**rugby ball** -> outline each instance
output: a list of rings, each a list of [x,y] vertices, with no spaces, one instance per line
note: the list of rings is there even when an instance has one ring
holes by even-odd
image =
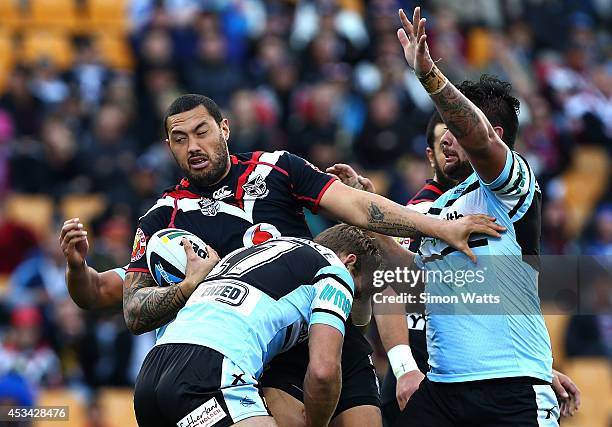
[[[192,233],[184,230],[173,228],[169,228],[160,230],[151,236],[147,244],[146,253],[147,266],[155,281],[160,286],[166,286],[181,282],[185,277],[187,258],[183,247],[182,240],[184,238],[191,242],[192,248],[197,255],[204,259],[208,257],[207,248],[206,243]]]

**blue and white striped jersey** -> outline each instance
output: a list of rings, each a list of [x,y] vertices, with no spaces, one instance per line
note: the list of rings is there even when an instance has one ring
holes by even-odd
[[[437,199],[427,213],[442,219],[453,220],[469,214],[483,213],[496,217],[498,222],[508,228],[501,238],[491,238],[480,235],[471,236],[469,244],[478,258],[476,265],[466,256],[436,239],[424,237],[415,262],[428,273],[425,282],[425,297],[427,320],[427,341],[431,380],[441,382],[459,382],[508,377],[527,376],[551,381],[552,356],[549,337],[542,317],[537,289],[540,228],[540,207],[541,193],[534,174],[525,160],[515,152],[508,150],[505,166],[499,176],[491,183],[486,183],[475,173]],[[499,299],[475,299],[474,295],[492,295]]]
[[[165,332],[158,339],[156,345],[172,343],[187,343],[205,346],[220,352],[245,371],[257,377],[261,374],[265,365],[275,356],[307,338],[309,327],[314,324],[325,324],[336,328],[344,335],[346,322],[351,310],[354,291],[352,276],[332,251],[309,240],[296,238],[278,238],[247,248],[238,249],[224,257],[190,297],[185,305],[178,313],[175,320],[166,325]]]

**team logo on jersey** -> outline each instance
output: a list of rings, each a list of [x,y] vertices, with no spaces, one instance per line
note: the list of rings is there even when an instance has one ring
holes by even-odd
[[[226,187],[228,187],[227,185],[217,190],[213,193],[213,199],[218,200],[222,200],[226,198],[233,196],[233,192]]]
[[[249,227],[243,236],[243,243],[244,247],[250,247],[267,241],[271,239],[281,237],[281,233],[274,225],[267,223],[259,223]]]
[[[266,197],[269,193],[263,176],[258,174],[249,178],[249,180],[242,187],[246,195],[253,198],[262,198]]]
[[[131,257],[131,262],[135,262],[139,260],[143,257],[146,252],[146,237],[142,229],[138,228],[135,237]]]
[[[220,208],[220,204],[218,200],[211,199],[205,198],[201,198],[198,204],[202,213],[207,216],[215,216],[219,212]]]
[[[254,405],[256,402],[248,397],[249,396],[245,396],[240,400],[240,404],[245,407],[248,407]]]

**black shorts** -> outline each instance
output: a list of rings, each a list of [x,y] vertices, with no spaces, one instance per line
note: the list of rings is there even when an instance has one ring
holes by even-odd
[[[434,427],[487,427],[518,426],[522,427],[537,426],[557,427],[560,413],[555,394],[550,384],[534,378],[521,377],[457,383],[447,383],[433,382],[425,378],[418,389],[409,400],[404,410],[399,416],[395,426]]]
[[[360,332],[351,324],[347,322],[345,338],[342,353],[342,388],[338,404],[333,418],[344,411],[357,406],[368,405],[380,407],[380,393],[378,381],[371,357],[372,350],[370,345]],[[261,386],[282,390],[297,399],[303,402],[303,382],[308,363],[308,342],[303,342],[292,349],[275,357],[271,362],[261,378]]]
[[[220,353],[207,347],[189,344],[165,344],[154,347],[145,358],[136,383],[134,395],[134,409],[139,426],[154,427],[188,426],[190,420],[200,420],[201,425],[220,427],[226,427],[249,417],[270,415],[261,395],[261,391],[255,378],[240,369]]]

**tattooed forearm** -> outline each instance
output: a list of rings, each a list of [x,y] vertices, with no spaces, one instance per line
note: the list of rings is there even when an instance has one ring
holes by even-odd
[[[483,129],[481,119],[478,113],[477,107],[473,104],[455,87],[449,82],[440,93],[431,96],[448,128],[456,138],[463,139],[471,133],[479,129]]]
[[[158,287],[149,273],[128,273],[125,279],[123,298],[124,317],[129,330],[135,334],[140,334],[154,329],[170,321],[184,305],[187,299],[179,285],[174,285],[166,287]]]
[[[374,202],[370,202],[368,209],[368,229],[382,234],[398,236],[413,237],[417,237],[421,235],[420,231],[416,227],[415,223],[402,217],[388,213],[385,214],[384,208]]]

